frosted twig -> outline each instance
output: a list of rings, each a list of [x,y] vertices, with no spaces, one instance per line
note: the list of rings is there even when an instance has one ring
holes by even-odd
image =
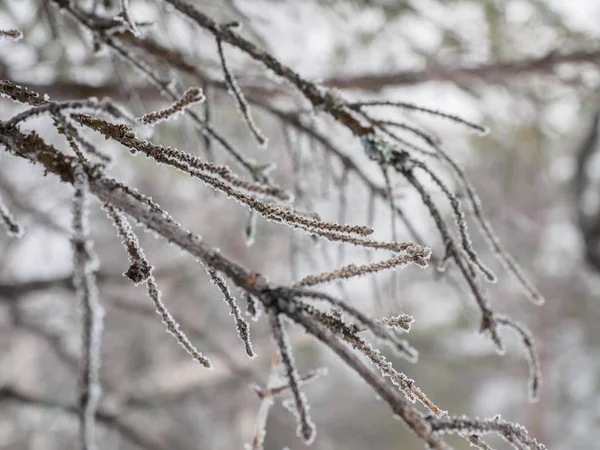
[[[0,95],[8,97],[14,101],[33,106],[39,106],[48,103],[43,97],[36,93],[13,83],[7,80],[0,80]]]
[[[82,354],[80,378],[79,414],[81,447],[86,450],[96,449],[95,434],[95,418],[101,391],[99,382],[100,352],[102,329],[102,324],[104,312],[98,300],[95,276],[93,272],[95,268],[95,256],[88,238],[87,213],[88,179],[84,169],[81,165],[76,165],[75,170],[72,225],[73,229],[72,241],[74,254],[73,258],[73,280],[82,313]]]
[[[527,448],[533,450],[547,450],[545,445],[539,443],[533,438],[529,437],[527,430],[521,425],[501,419],[500,416],[490,419],[472,419],[465,417],[459,417],[448,416],[444,417],[432,418],[427,419],[434,433],[474,434],[479,435],[495,434],[503,438],[517,449]]]
[[[452,209],[459,232],[462,247],[468,257],[469,262],[479,269],[485,276],[489,282],[496,282],[496,277],[492,271],[482,262],[473,248],[469,234],[465,217],[461,207],[460,201],[456,196],[436,174],[428,167],[420,161],[413,161],[414,167],[418,168],[428,174],[432,180],[442,191],[451,204]]]
[[[490,223],[487,219],[483,211],[480,199],[471,183],[468,179],[464,170],[452,157],[440,147],[436,146],[435,148],[442,158],[454,171],[462,183],[469,199],[473,214],[488,243],[488,244],[507,271],[519,282],[525,291],[527,297],[533,304],[540,305],[544,304],[544,298],[537,288],[529,281],[518,264],[514,259],[504,248]]]
[[[392,127],[401,129],[413,134],[419,137],[432,146],[440,145],[440,139],[436,136],[417,127],[410,125],[406,123],[400,122],[393,120],[373,120],[373,123],[385,130],[384,126],[385,127]]]
[[[194,105],[205,101],[205,97],[200,88],[192,87],[185,91],[182,97],[169,107],[158,111],[149,113],[135,120],[147,125],[153,125],[172,118],[184,112],[188,108]]]
[[[161,300],[161,295],[156,284],[155,278],[151,275],[147,280],[148,293],[155,305],[156,311],[161,317],[167,328],[167,331],[174,336],[182,347],[196,360],[205,367],[211,368],[210,361],[197,350],[187,337],[180,329],[179,325],[175,320]]]
[[[433,136],[420,130],[403,127],[419,137],[435,149],[436,154],[416,149],[421,153],[429,157],[440,157],[455,173],[464,187],[476,221],[489,245],[506,270],[517,279],[525,291],[529,300],[533,303],[539,305],[544,303],[543,297],[536,287],[530,282],[514,259],[504,248],[482,210],[481,202],[473,186],[467,177],[463,169],[447,152],[442,149],[438,140]],[[395,135],[387,131],[382,125],[388,122],[374,120],[357,108],[366,119],[379,126],[381,130],[393,138],[398,139]],[[489,281],[495,278],[488,268],[480,265],[480,261],[476,257],[475,263],[486,275]],[[402,145],[415,149],[412,144],[399,140]],[[428,173],[433,174],[422,162],[416,164],[425,168]],[[434,180],[446,194],[449,190],[443,188],[441,184]],[[471,245],[467,242],[466,250],[469,255],[471,251],[467,248]],[[446,257],[439,268],[443,270]],[[462,236],[463,246],[466,241]],[[452,198],[448,197],[452,203]],[[445,256],[449,256],[448,251]]]
[[[161,80],[157,73],[152,70],[152,68],[136,57],[126,48],[117,43],[114,39],[107,35],[100,36],[105,44],[114,51],[117,56],[132,66],[137,70],[158,89],[160,93],[174,101],[178,99],[179,95],[168,83]],[[221,135],[217,132],[211,124],[203,120],[191,110],[187,109],[186,112],[202,129],[202,133],[206,136],[217,141],[228,152],[250,173],[254,176],[257,181],[265,182],[257,164],[238,151]],[[75,9],[70,8],[66,10],[71,13],[72,17],[84,26],[94,32],[94,25]]]
[[[136,286],[148,279],[152,274],[153,267],[149,263],[140,245],[137,237],[133,231],[126,217],[119,210],[107,203],[105,203],[104,208],[116,227],[119,235],[123,240],[123,244],[128,252],[130,265],[128,269],[123,275],[130,279]]]
[[[305,395],[300,391],[299,384],[299,377],[295,365],[287,335],[283,327],[283,321],[278,312],[272,309],[269,313],[270,322],[274,339],[280,352],[282,362],[293,398],[295,407],[294,409],[298,423],[297,435],[304,440],[306,444],[312,443],[316,435],[316,429],[309,415],[308,409],[309,409]]]
[[[362,353],[380,370],[382,375],[389,378],[404,394],[413,403],[418,400],[433,413],[438,416],[446,414],[446,412],[437,407],[415,384],[413,380],[409,378],[403,373],[396,370],[392,365],[379,351],[366,342],[356,334],[357,330],[355,326],[349,326],[337,316],[319,311],[309,306],[306,311],[314,317],[327,328],[347,342],[354,348],[358,350]]]
[[[393,256],[385,261],[364,265],[357,266],[353,264],[348,265],[334,271],[321,274],[308,276],[297,282],[292,286],[297,287],[306,287],[341,279],[346,279],[377,272],[406,265],[412,263],[423,267],[427,266],[426,258],[428,258],[429,254],[418,254],[410,253],[407,255]]]
[[[195,155],[169,147],[158,146],[146,141],[138,139],[130,129],[124,125],[116,125],[97,118],[81,115],[73,115],[76,119],[86,126],[99,132],[109,139],[114,139],[134,152],[139,151],[161,163],[167,164],[185,172],[189,175],[198,178],[217,189],[227,192],[227,187],[212,179],[204,178],[199,171],[209,174],[216,175],[232,187],[236,187],[246,191],[283,200],[290,200],[290,195],[279,187],[258,183],[254,183],[238,178],[228,167],[203,160]]]
[[[327,231],[322,229],[312,228],[299,224],[294,224],[295,227],[304,230],[309,233],[319,236],[334,242],[342,242],[351,244],[360,247],[366,248],[387,250],[395,252],[403,251],[415,244],[408,242],[400,242],[398,243],[394,242],[378,241],[357,237],[342,233]]]
[[[339,193],[338,202],[338,223],[344,223],[346,219],[347,212],[348,206],[348,194],[347,192],[349,188],[348,183],[350,172],[348,168],[345,165],[342,170],[342,173],[337,184],[338,189]],[[343,246],[338,246],[337,265],[341,265],[344,263],[345,255],[345,246],[341,245]]]
[[[375,322],[392,328],[396,330],[400,329],[405,332],[410,331],[411,326],[415,319],[411,316],[407,314],[403,314],[395,316],[387,317],[381,319],[377,319]]]
[[[244,344],[246,353],[250,358],[254,358],[256,355],[253,350],[249,332],[249,324],[243,317],[241,311],[223,278],[218,274],[216,270],[212,268],[208,268],[207,270],[213,282],[223,294],[225,302],[226,302],[230,309],[230,313],[234,318],[239,338]]]
[[[111,157],[96,149],[96,147],[84,138],[79,131],[70,118],[70,116],[65,116],[62,112],[58,111],[58,112],[51,113],[53,118],[55,119],[55,125],[60,134],[64,134],[70,147],[78,157],[80,161],[85,161],[85,157],[77,144],[78,142],[87,154],[95,156],[105,164],[111,162]]]
[[[488,244],[507,271],[516,278],[526,292],[528,298],[533,304],[540,305],[544,304],[544,298],[537,288],[529,281],[518,264],[510,254],[505,250],[493,228],[483,212],[481,201],[472,184],[469,180],[464,170],[441,146],[439,140],[432,135],[425,133],[418,129],[413,129],[402,126],[422,139],[435,149],[440,158],[452,169],[462,184],[465,190],[476,221],[483,234],[486,239]],[[430,157],[437,156],[427,152],[421,152]],[[376,121],[373,123],[382,124],[386,124],[389,122],[381,121]],[[440,267],[442,269],[445,261],[443,260]],[[392,121],[389,125],[395,125]]]
[[[535,344],[532,335],[525,327],[506,316],[496,316],[496,320],[498,324],[512,329],[518,334],[526,351],[526,355],[529,367],[529,396],[530,402],[537,402],[539,399],[539,392],[541,384],[541,373],[539,357],[536,351]]]
[[[375,335],[393,348],[404,358],[411,362],[416,362],[418,357],[418,353],[407,341],[399,339],[391,333],[383,326],[354,307],[343,301],[323,292],[306,289],[292,288],[288,288],[282,292],[285,292],[287,298],[302,297],[311,299],[324,301],[344,311],[364,325]]]
[[[489,131],[487,127],[474,123],[455,115],[439,111],[434,109],[422,107],[411,103],[390,101],[366,101],[360,102],[347,103],[346,106],[353,108],[371,107],[378,106],[387,106],[416,111],[429,114],[448,119],[452,121],[466,126],[483,135],[488,133]]]
[[[217,37],[217,47],[219,56],[224,74],[225,80],[228,86],[230,94],[233,96],[237,103],[240,112],[252,133],[261,147],[266,147],[268,140],[258,127],[253,119],[250,107],[242,91],[229,68],[224,52],[222,41]]]
[[[278,384],[280,379],[279,374],[279,370],[281,357],[277,352],[272,359],[270,374],[265,389],[253,384],[251,387],[261,400],[261,402],[255,422],[254,435],[251,446],[246,445],[246,449],[257,450],[262,450],[264,445],[264,441],[266,434],[266,428],[269,411],[274,402],[274,397],[281,394],[290,389],[290,384]],[[327,374],[327,370],[323,368],[311,371],[299,378],[299,385],[303,385],[319,378]]]
[[[266,428],[269,412],[274,403],[273,395],[261,395],[258,390],[254,388],[255,392],[259,395],[261,402],[255,421],[254,432],[254,436],[252,441],[251,450],[263,450],[266,433]],[[278,371],[281,357],[277,352],[272,358],[271,369],[267,383],[267,392],[275,384],[279,377]]]
[[[203,104],[203,108],[204,114],[203,120],[205,124],[210,124],[211,121],[212,111],[211,112],[212,101],[214,97],[212,87],[206,82],[204,82],[202,88],[205,96],[205,100]],[[214,154],[212,146],[212,141],[206,132],[203,132],[202,134],[204,145],[204,149],[206,157],[209,161],[214,161]]]
[[[402,147],[433,158],[438,157],[435,153],[427,150],[410,142],[403,138],[395,132],[391,130],[391,127],[401,128],[415,134],[420,137],[427,136],[427,142],[434,142],[435,138],[429,136],[424,132],[418,129],[398,122],[381,120],[372,118],[370,115],[360,108],[352,108],[372,125],[390,138],[398,143]]]
[[[0,196],[0,219],[6,228],[9,235],[13,237],[19,238],[23,235],[24,231],[22,225],[18,222],[10,211],[6,206]]]
[[[6,128],[12,128],[21,122],[46,113],[56,114],[60,112],[70,112],[75,111],[97,113],[106,113],[114,117],[115,111],[110,105],[108,101],[104,100],[100,101],[94,98],[83,100],[78,100],[59,102],[47,102],[24,111],[14,116],[2,125]]]

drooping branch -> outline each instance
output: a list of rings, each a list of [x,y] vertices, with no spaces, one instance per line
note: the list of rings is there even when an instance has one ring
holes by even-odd
[[[395,344],[396,350],[414,360],[416,352],[388,333],[383,324],[372,320],[340,300],[312,291],[272,285],[263,276],[252,272],[224,256],[201,239],[186,230],[149,198],[105,175],[103,166],[89,163],[83,153],[75,151],[76,157],[65,156],[35,133],[23,134],[19,128],[20,122],[35,115],[56,112],[56,105],[38,97],[30,97],[18,92],[27,103],[37,102],[30,111],[0,124],[2,143],[9,151],[39,164],[69,184],[78,181],[73,166],[84,172],[92,193],[103,202],[121,211],[201,261],[214,274],[220,273],[242,289],[249,299],[258,299],[271,314],[274,337],[286,359],[285,364],[291,389],[294,393],[302,434],[307,441],[314,436],[307,413],[307,407],[298,388],[298,378],[293,367],[290,347],[286,344],[281,319],[282,313],[330,347],[375,390],[421,439],[432,448],[441,449],[447,446],[421,413],[354,355],[346,344],[356,347],[377,366],[389,368],[383,375],[399,379],[402,389],[418,396],[410,384],[393,370],[366,341],[346,339],[337,332],[340,328],[354,334],[364,327],[383,340]],[[219,25],[186,0],[165,0],[216,38],[230,89],[234,82],[222,51],[222,43],[230,44],[290,83],[317,109],[323,112],[361,139],[366,154],[386,168],[393,168],[413,185],[430,211],[443,237],[446,248],[471,286],[483,314],[482,329],[489,330],[497,344],[501,344],[496,331],[497,319],[477,283],[477,270],[487,272],[471,245],[457,198],[430,169],[403,149],[397,150],[373,142],[383,130],[334,91],[308,81],[273,57],[245,39],[230,25]],[[414,262],[424,266],[424,254],[413,258],[408,250],[419,246],[407,243],[370,241],[362,236],[372,233],[370,227],[330,223],[263,200],[272,188],[263,170],[255,172],[258,167],[235,150],[231,153],[254,175],[256,183],[243,182],[226,170],[174,149],[154,145],[138,139],[130,128],[79,114],[70,116],[79,124],[104,132],[107,138],[118,141],[133,152],[142,152],[160,163],[166,163],[183,171],[235,199],[268,218],[335,241],[410,254],[407,259],[391,259],[392,263],[359,267],[351,266],[316,277],[308,284],[348,277],[391,267],[399,263]],[[84,13],[75,5],[55,0],[56,4],[68,12],[82,25],[97,34],[96,39],[135,67],[162,92],[175,101],[181,94],[159,77],[156,71],[116,41],[112,33],[120,21],[102,20]],[[414,168],[420,168],[431,177],[451,203],[456,217],[456,229],[451,230],[419,180],[414,175]],[[347,313],[358,324],[346,324],[332,307],[331,313],[321,313],[309,301],[323,300]],[[150,277],[148,284],[150,294],[161,314],[165,318],[154,279]],[[246,122],[251,121],[245,95],[239,91],[236,96]],[[194,121],[206,131],[211,124],[188,111]],[[225,280],[219,277],[218,285],[230,304],[233,298],[224,287]],[[432,411],[439,411],[424,395],[418,398]],[[395,209],[390,188],[381,190]],[[470,124],[455,115],[442,115],[459,123]],[[348,166],[344,164],[343,181],[349,176]],[[456,242],[450,231],[459,232],[460,239]],[[64,110],[80,109],[71,102]],[[235,309],[236,320],[241,317],[239,309]],[[428,108],[427,113],[441,114]],[[167,323],[172,333],[176,327]],[[91,113],[97,112],[94,103]]]
[[[139,195],[122,184],[99,173],[92,167],[85,167],[88,174],[90,192],[102,202],[117,208],[159,234],[166,240],[175,244],[191,255],[201,260],[206,266],[214,268],[225,275],[239,287],[255,296],[267,305],[271,304],[273,292],[279,292],[286,287],[273,286],[262,275],[255,273],[232,261],[210,246],[199,237],[184,229],[156,205],[152,207],[146,202],[140,200]],[[353,370],[357,371],[373,389],[386,400],[394,412],[404,419],[408,425],[434,449],[448,449],[447,445],[428,431],[428,426],[418,411],[403,400],[395,390],[369,369],[325,328],[302,316],[296,316],[290,313],[292,319],[329,346],[347,362]],[[76,157],[65,155],[46,143],[35,133],[25,135],[15,127],[8,138],[9,151],[43,166],[48,172],[56,174],[65,182],[74,183],[74,164]]]

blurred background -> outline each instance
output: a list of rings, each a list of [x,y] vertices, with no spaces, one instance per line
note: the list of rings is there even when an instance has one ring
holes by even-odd
[[[375,317],[408,312],[416,319],[408,338],[421,354],[417,365],[390,357],[440,407],[456,415],[502,418],[520,423],[550,449],[592,449],[600,442],[600,148],[597,144],[600,76],[600,2],[593,0],[340,0],[336,1],[196,0],[204,12],[219,21],[241,21],[246,36],[310,79],[338,89],[345,98],[407,101],[459,115],[490,127],[491,132],[482,138],[449,121],[408,112],[377,110],[378,118],[409,121],[440,136],[445,149],[463,165],[481,197],[486,214],[506,246],[547,300],[543,307],[532,306],[513,280],[502,272],[474,226],[470,227],[476,248],[499,275],[499,283],[489,286],[493,306],[529,326],[539,347],[543,379],[540,402],[527,402],[527,363],[517,337],[507,334],[507,354],[497,355],[488,339],[478,333],[479,313],[472,298],[453,273],[410,267],[329,286],[332,291]],[[100,205],[94,201],[90,217],[93,241],[101,262],[98,274],[101,301],[106,311],[102,348],[100,449],[240,449],[251,440],[260,401],[249,385],[265,385],[275,349],[265,319],[250,323],[257,359],[247,359],[221,295],[198,262],[140,227],[136,229],[162,289],[164,300],[194,344],[213,361],[214,371],[201,368],[168,336],[145,291],[122,276],[128,265],[126,252]],[[76,401],[80,327],[79,312],[71,285],[70,203],[73,189],[26,162],[3,153],[0,157],[0,195],[27,229],[20,241],[0,232],[0,449],[75,449],[78,422],[72,408]],[[384,185],[380,171],[365,156],[357,140],[319,114],[305,115],[297,93],[233,48],[225,47],[232,68],[253,106],[254,118],[270,140],[267,150],[258,149],[225,89],[207,89],[212,124],[244,154],[262,164],[275,163],[272,179],[296,193],[297,205],[328,220],[365,224],[372,215],[378,239],[392,237],[389,207],[339,156],[351,158],[374,187]],[[253,245],[246,242],[247,210],[183,174],[155,164],[95,135],[88,136],[115,159],[108,173],[155,199],[181,223],[231,258],[281,284],[346,264],[386,257],[319,241],[258,218]],[[0,2],[0,29],[18,28],[25,38],[18,42],[0,41],[0,79],[7,79],[58,100],[108,96],[137,117],[170,104],[135,69],[106,49],[94,49],[93,35],[59,12],[51,0],[17,0]],[[330,374],[304,387],[318,432],[313,449],[419,449],[423,446],[356,375],[345,368],[333,354],[296,329],[291,335],[300,372],[327,366]],[[181,60],[216,80],[223,78],[213,39],[158,1],[130,0],[132,19],[153,24],[141,27],[145,41],[155,43],[154,54],[125,32],[117,38],[165,79],[183,86],[207,87],[193,71],[181,70]],[[218,144],[207,145],[198,127],[186,116],[146,130],[151,141],[173,146],[243,171]],[[411,225],[395,222],[399,239],[421,239],[441,258],[444,247],[416,193],[402,179],[391,179],[397,201]],[[277,400],[267,425],[266,449],[301,449],[294,418]],[[118,10],[118,1],[75,1],[83,8],[111,18]],[[317,129],[326,140],[316,141],[275,111],[283,111]],[[47,118],[26,123],[65,149]],[[5,120],[25,108],[0,97],[0,119]],[[457,450],[470,447],[466,441],[448,438]],[[163,49],[182,59],[166,64]],[[432,196],[451,215],[440,192]],[[444,179],[457,190],[460,186],[447,172]],[[496,448],[508,448],[504,442],[488,440]]]

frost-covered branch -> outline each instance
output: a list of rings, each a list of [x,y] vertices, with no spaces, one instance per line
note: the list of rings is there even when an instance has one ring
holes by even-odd
[[[88,175],[82,166],[78,164],[74,168],[74,178],[73,183],[75,190],[73,204],[73,233],[72,240],[74,253],[73,266],[73,281],[82,312],[82,354],[80,380],[80,390],[79,407],[81,448],[88,450],[96,449],[95,417],[101,391],[99,380],[99,371],[101,362],[100,355],[104,311],[99,302],[95,276],[94,272],[97,262],[88,238],[87,213],[87,201],[89,185]]]

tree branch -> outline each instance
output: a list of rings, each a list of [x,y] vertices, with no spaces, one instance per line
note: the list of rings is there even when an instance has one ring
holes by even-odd
[[[409,86],[432,81],[446,81],[460,83],[471,81],[476,81],[488,83],[505,83],[514,77],[552,74],[558,65],[566,63],[579,64],[600,64],[600,50],[594,51],[579,51],[563,54],[553,51],[542,57],[522,60],[492,63],[469,67],[459,66],[453,67],[435,66],[422,70],[393,72],[381,74],[369,74],[353,76],[340,76],[327,79],[323,85],[345,89],[356,89],[378,91],[389,86]]]

